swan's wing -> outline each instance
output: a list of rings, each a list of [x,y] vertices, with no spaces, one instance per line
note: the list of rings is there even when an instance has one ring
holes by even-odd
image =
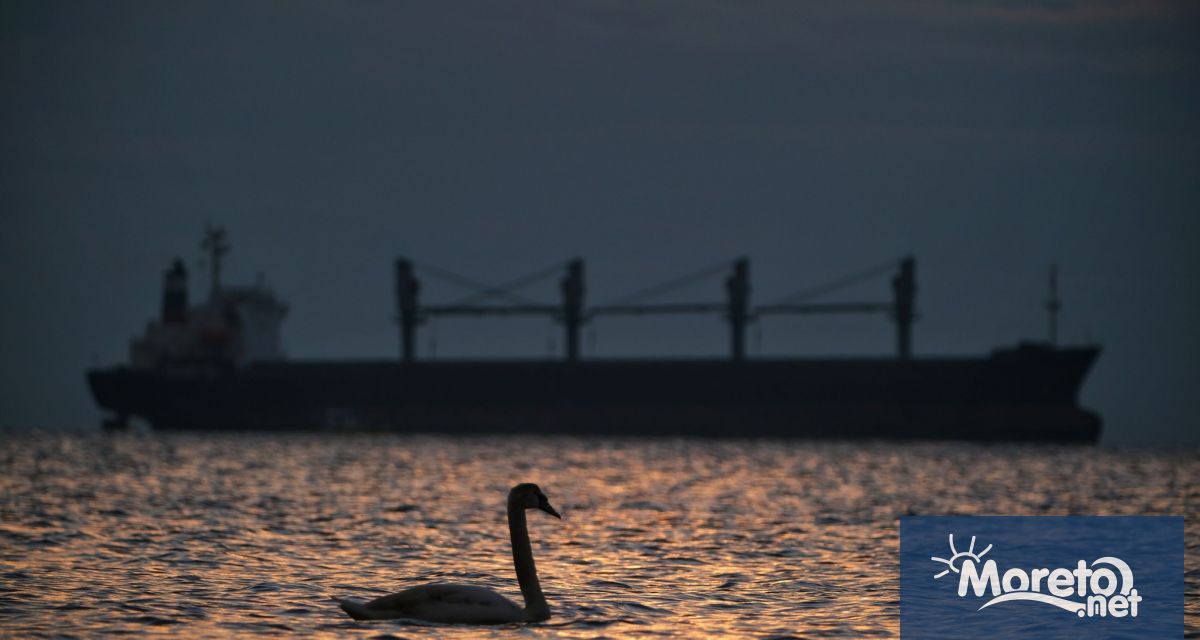
[[[393,594],[380,597],[364,603],[356,600],[340,598],[333,598],[345,612],[356,620],[387,619],[401,617],[408,617],[407,612],[418,608],[429,598],[423,587],[416,587]]]
[[[384,616],[380,616],[378,612],[366,609],[364,604],[355,600],[333,597],[332,599],[336,601],[341,609],[355,620],[363,620],[380,619]]]
[[[430,598],[430,587],[435,587],[441,585],[422,585],[371,600],[363,605],[367,610],[401,610],[422,604]]]
[[[517,607],[511,601],[491,589],[472,585],[441,583],[434,583],[410,588],[400,592],[372,600],[366,606],[373,609],[400,609],[428,605],[467,606],[478,606]]]
[[[439,583],[418,586],[393,594],[380,597],[366,603],[347,606],[346,602],[341,602],[343,609],[352,616],[359,619],[408,618],[444,622],[505,622],[521,620],[522,610],[510,600],[487,588],[465,585]]]

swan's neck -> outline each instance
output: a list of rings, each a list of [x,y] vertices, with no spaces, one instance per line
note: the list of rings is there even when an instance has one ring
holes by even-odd
[[[549,608],[539,582],[533,557],[526,521],[525,509],[510,500],[508,507],[508,517],[514,563],[520,588],[525,602],[525,611],[530,620],[543,620],[549,617]]]

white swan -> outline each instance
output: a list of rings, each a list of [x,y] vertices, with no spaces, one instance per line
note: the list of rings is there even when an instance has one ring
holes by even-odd
[[[543,621],[550,618],[550,610],[539,583],[526,524],[525,510],[535,508],[562,519],[536,484],[524,483],[513,487],[508,494],[507,511],[514,564],[525,605],[524,609],[491,589],[468,585],[437,583],[418,586],[364,603],[345,599],[335,598],[343,610],[352,617],[359,620],[405,618],[444,623],[488,624]]]

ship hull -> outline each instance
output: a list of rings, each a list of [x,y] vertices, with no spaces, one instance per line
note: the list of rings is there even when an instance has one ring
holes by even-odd
[[[1099,350],[1024,347],[976,358],[874,359],[760,359],[737,362],[722,360],[599,360],[570,363],[550,361],[320,362],[262,363],[239,368],[201,367],[151,370],[122,367],[88,371],[88,383],[98,404],[112,415],[108,423],[118,426],[137,416],[159,429],[226,430],[375,430],[444,433],[559,433],[583,435],[683,435],[730,437],[949,439],[1095,442],[1100,435],[1100,417],[1077,406],[1078,391]]]

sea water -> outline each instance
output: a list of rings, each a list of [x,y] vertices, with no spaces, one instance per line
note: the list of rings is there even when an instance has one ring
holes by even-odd
[[[1098,447],[675,439],[631,440],[525,437],[452,438],[421,436],[298,434],[7,434],[0,446],[0,636],[79,637],[113,633],[199,637],[263,636],[393,638],[414,637],[896,637],[899,624],[898,517],[910,514],[1173,514],[1186,516],[1186,625],[1189,635],[1200,634],[1200,481],[1200,454],[1195,450],[1129,450]],[[519,602],[504,511],[507,488],[526,481],[539,483],[564,519],[529,513],[536,564],[554,616],[547,623],[477,627],[351,621],[328,596],[368,598],[435,580],[488,586]]]

